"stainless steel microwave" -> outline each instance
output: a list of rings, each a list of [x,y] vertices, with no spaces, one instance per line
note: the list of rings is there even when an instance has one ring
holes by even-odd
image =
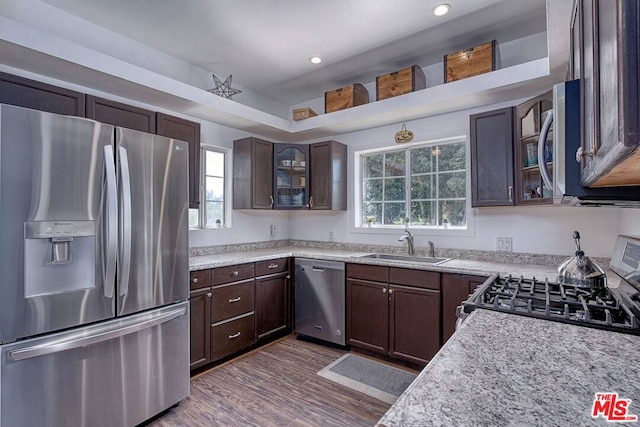
[[[581,185],[581,164],[576,158],[576,154],[581,146],[581,127],[580,86],[578,79],[553,85],[553,111],[547,115],[541,131],[538,146],[538,158],[544,158],[544,153],[539,152],[544,149],[548,136],[552,131],[553,139],[553,178],[546,168],[545,162],[539,162],[542,177],[546,187],[553,190],[554,198],[554,203],[568,204],[578,206],[608,206],[640,208],[640,186],[588,188]]]

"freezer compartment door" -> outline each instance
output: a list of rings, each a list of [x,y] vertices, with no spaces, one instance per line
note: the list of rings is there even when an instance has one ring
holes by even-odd
[[[172,406],[189,395],[189,326],[188,303],[181,303],[156,310],[54,335],[2,346],[0,372],[1,395],[0,426],[45,426],[128,427],[136,425]]]
[[[344,263],[327,261],[296,258],[295,263],[294,287],[295,295],[295,329],[296,333],[330,342],[344,346],[346,342],[345,317],[345,268]]]
[[[108,250],[108,235],[105,231],[111,223],[116,232],[117,217],[108,222],[106,212],[116,213],[115,198],[106,198],[110,189],[116,195],[115,174],[109,174],[109,169],[114,170],[114,161],[106,158],[112,150],[115,128],[86,119],[64,116],[5,105],[0,105],[0,260],[0,343],[108,319],[115,315],[115,300],[109,294],[114,282],[108,275],[106,265],[114,266],[116,246]]]
[[[119,315],[128,314],[188,299],[189,287],[188,256],[188,147],[186,142],[116,127],[117,156],[120,210],[119,221],[118,297],[117,310]]]

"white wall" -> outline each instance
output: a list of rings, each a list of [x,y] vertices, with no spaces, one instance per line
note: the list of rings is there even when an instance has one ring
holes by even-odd
[[[628,235],[636,236],[640,237],[640,209],[621,209],[621,220],[620,233]]]
[[[533,206],[529,207],[473,208],[469,223],[469,232],[457,233],[443,230],[427,231],[416,229],[414,233],[417,247],[424,247],[430,239],[437,247],[482,250],[496,250],[496,237],[512,237],[514,252],[562,255],[574,253],[572,233],[575,229],[581,232],[584,250],[591,256],[606,257],[611,256],[616,236],[620,233],[622,209],[608,208],[584,208],[561,206]],[[291,212],[291,238],[328,241],[329,231],[334,231],[336,241],[354,243],[366,243],[392,245],[401,245],[398,239],[403,229],[387,230],[354,227],[355,220],[353,187],[354,151],[374,148],[394,146],[393,136],[402,126],[398,124],[335,136],[334,139],[349,146],[349,177],[348,212],[335,213]],[[525,100],[521,100],[406,122],[407,128],[415,133],[414,142],[464,135],[468,143],[469,114],[516,104]],[[637,216],[630,212],[627,222],[632,223]]]

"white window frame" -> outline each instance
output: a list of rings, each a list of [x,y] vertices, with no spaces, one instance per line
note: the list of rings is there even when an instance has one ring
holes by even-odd
[[[465,210],[467,223],[466,227],[451,227],[418,225],[410,224],[408,228],[418,235],[471,236],[475,234],[475,223],[471,204],[470,161],[470,146],[466,135],[460,135],[451,137],[415,142],[401,147],[387,145],[383,147],[354,151],[352,162],[354,167],[353,182],[353,193],[354,209],[351,221],[351,232],[358,233],[395,234],[400,230],[404,229],[405,225],[377,224],[370,227],[362,222],[362,187],[363,181],[362,160],[363,156],[379,153],[396,151],[400,149],[407,150],[451,143],[464,143],[466,151],[465,167],[466,171],[466,199]],[[410,195],[410,187],[408,184],[406,190],[408,198]]]
[[[208,146],[202,145],[200,151],[200,165],[199,190],[201,203],[198,209],[198,213],[199,223],[197,229],[202,229],[213,230],[219,228],[214,224],[209,225],[205,224],[206,216],[206,152],[209,151],[224,154],[224,168],[223,211],[223,229],[228,229],[232,227],[232,214],[231,216],[232,195],[231,191],[232,185],[231,176],[232,166],[231,151],[230,149],[214,146]]]

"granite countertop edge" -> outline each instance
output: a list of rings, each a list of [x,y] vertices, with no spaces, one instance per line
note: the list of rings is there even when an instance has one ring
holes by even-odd
[[[449,273],[488,276],[494,274],[506,275],[511,274],[528,278],[534,277],[555,279],[556,266],[529,264],[519,264],[459,259],[454,258],[438,265],[415,262],[365,258],[361,257],[371,252],[360,252],[314,248],[288,247],[250,250],[208,255],[189,256],[190,271],[193,271],[268,260],[285,257],[308,258],[353,263],[399,267]]]

